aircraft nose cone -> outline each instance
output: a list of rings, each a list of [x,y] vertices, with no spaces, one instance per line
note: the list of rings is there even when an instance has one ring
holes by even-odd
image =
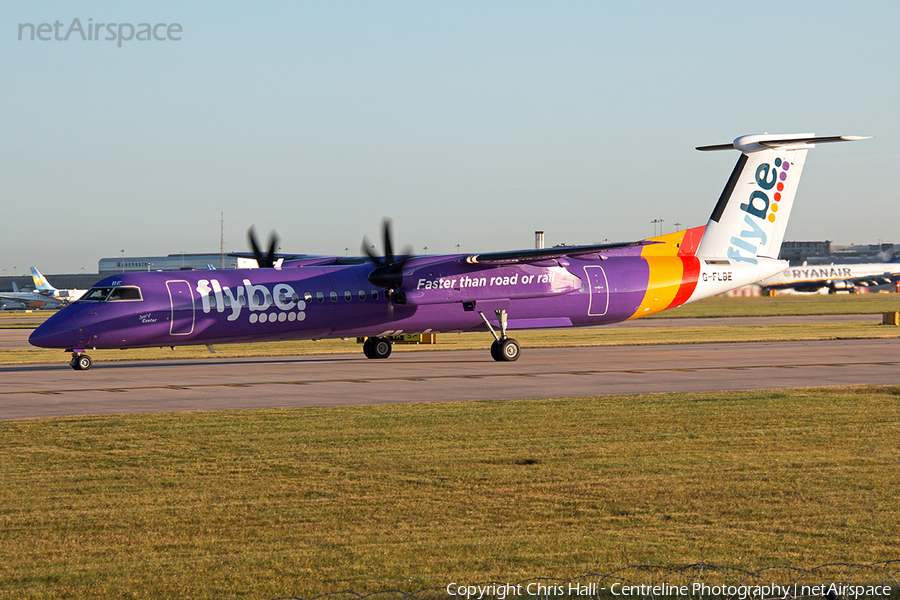
[[[45,348],[73,348],[75,333],[72,318],[63,310],[52,316],[33,331],[29,338],[29,343],[35,346]]]

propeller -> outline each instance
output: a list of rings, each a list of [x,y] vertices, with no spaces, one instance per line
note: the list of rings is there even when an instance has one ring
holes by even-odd
[[[413,247],[406,247],[403,254],[394,257],[391,232],[391,220],[386,218],[383,222],[384,257],[375,255],[367,238],[363,238],[362,251],[372,259],[376,266],[368,275],[369,282],[376,287],[395,290],[400,288],[402,283],[402,270],[404,265],[411,257]]]
[[[248,229],[248,239],[259,268],[272,268],[277,261],[276,252],[277,245],[279,240],[274,231],[270,234],[270,242],[267,254],[262,253],[256,239],[254,225]]]

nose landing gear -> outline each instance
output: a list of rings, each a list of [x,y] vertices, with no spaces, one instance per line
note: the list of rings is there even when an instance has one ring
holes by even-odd
[[[90,356],[82,352],[76,352],[72,351],[72,358],[69,364],[74,370],[89,370],[92,365],[92,360]]]

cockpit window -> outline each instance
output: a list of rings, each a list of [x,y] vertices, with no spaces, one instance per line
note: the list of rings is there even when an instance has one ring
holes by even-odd
[[[99,287],[91,288],[78,302],[106,302],[129,301],[138,301],[142,300],[142,296],[140,288],[133,286],[119,286],[115,287]]]

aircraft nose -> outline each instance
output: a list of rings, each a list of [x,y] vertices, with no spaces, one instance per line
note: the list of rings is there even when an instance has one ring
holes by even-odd
[[[72,348],[75,340],[75,331],[73,319],[64,309],[49,318],[43,323],[35,329],[29,337],[29,343],[35,346],[45,348]]]

